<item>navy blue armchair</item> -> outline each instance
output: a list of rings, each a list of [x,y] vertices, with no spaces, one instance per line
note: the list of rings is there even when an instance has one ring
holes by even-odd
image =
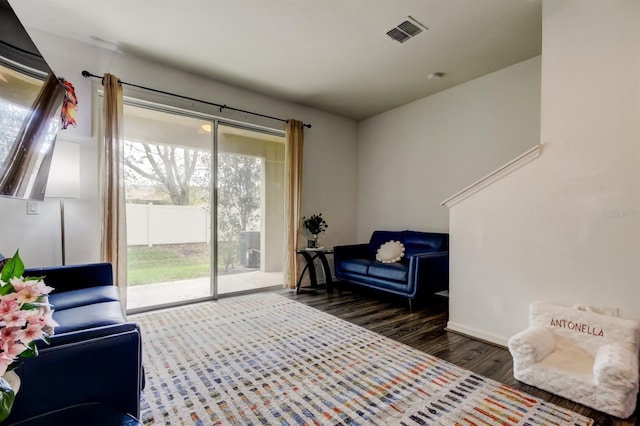
[[[411,301],[425,294],[433,293],[448,289],[449,271],[449,236],[445,233],[434,233],[411,231],[374,231],[369,242],[364,244],[338,246],[334,247],[334,270],[337,279],[351,283],[376,289],[408,298],[411,309]],[[376,261],[376,254],[381,245],[391,240],[400,241],[405,246],[405,255],[399,262],[389,263],[383,263]]]
[[[97,403],[105,405],[116,411],[139,417],[140,399],[143,383],[141,334],[137,324],[127,321],[117,288],[113,283],[112,265],[108,263],[52,267],[26,270],[24,276],[43,276],[47,284],[55,288],[48,298],[55,309],[53,317],[59,324],[49,346],[38,341],[39,356],[25,360],[16,370],[21,380],[21,386],[6,424],[8,424],[78,404]]]

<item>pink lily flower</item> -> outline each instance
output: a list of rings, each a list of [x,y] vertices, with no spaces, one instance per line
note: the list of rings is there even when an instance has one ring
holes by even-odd
[[[24,329],[19,331],[20,341],[26,345],[27,345],[33,341],[42,338],[43,334],[42,327],[39,325],[29,325]]]
[[[32,279],[20,277],[10,279],[10,282],[16,292],[20,292],[22,290],[26,288],[32,288],[42,294],[47,294],[51,292],[53,288],[46,285],[42,280],[38,279]]]
[[[16,311],[20,309],[20,307],[19,303],[14,300],[16,299],[8,298],[3,298],[0,302],[0,316],[2,316]]]
[[[33,313],[27,320],[28,323],[34,325],[38,325],[44,328],[47,327],[54,327],[59,325],[53,318],[53,311],[49,310],[50,311],[35,310],[37,311],[32,311]]]
[[[12,285],[16,292],[20,291],[21,290],[28,285],[25,282],[22,277],[20,277],[10,278],[9,283]]]
[[[50,310],[46,312],[45,312],[43,316],[43,324],[44,326],[53,328],[59,325],[53,318],[53,312],[54,311]]]
[[[23,351],[27,349],[28,348],[24,345],[20,343],[12,343],[6,342],[2,347],[4,355],[9,357],[13,359],[17,358]]]
[[[17,339],[17,332],[21,329],[17,327],[3,327],[0,331],[0,342],[2,342],[0,346],[1,347],[5,346],[5,342],[15,342]]]
[[[38,292],[42,294],[42,295],[46,295],[50,293],[50,292],[54,290],[54,288],[49,286],[44,283],[44,281],[40,280],[41,281],[37,281],[37,285],[35,286]]]
[[[6,327],[23,327],[26,323],[27,318],[31,314],[27,311],[23,310],[18,310],[3,316],[3,319],[5,322]]]
[[[17,294],[17,298],[18,302],[23,303],[31,303],[36,302],[40,295],[36,288],[30,286],[26,286],[19,290]]]

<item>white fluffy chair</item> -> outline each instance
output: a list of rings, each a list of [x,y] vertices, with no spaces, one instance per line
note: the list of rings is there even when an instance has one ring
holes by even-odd
[[[634,412],[638,390],[640,326],[636,321],[598,314],[582,308],[573,308],[543,303],[533,303],[530,307],[530,327],[509,339],[508,345],[514,361],[514,375],[517,380],[620,418],[627,418]]]

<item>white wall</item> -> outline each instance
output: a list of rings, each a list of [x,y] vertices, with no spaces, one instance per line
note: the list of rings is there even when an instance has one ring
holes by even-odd
[[[640,320],[640,156],[640,19],[640,3],[636,0],[544,0],[543,9],[541,127],[542,153],[540,157],[502,180],[451,208],[451,235],[450,328],[502,344],[512,335],[528,325],[528,303],[537,300],[571,305],[578,304],[619,308],[620,316]]]
[[[449,230],[449,211],[440,205],[442,201],[533,146],[539,143],[540,117],[540,57],[536,57],[444,91],[362,121],[359,126],[358,159],[358,238],[366,242],[374,229],[400,230],[405,229],[445,232]]]
[[[168,68],[133,56],[107,50],[33,30],[25,23],[27,30],[49,64],[59,76],[63,76],[74,84],[79,98],[78,128],[63,131],[58,137],[81,144],[81,198],[65,202],[67,221],[67,263],[98,261],[100,229],[97,186],[97,142],[98,110],[96,92],[100,87],[98,82],[80,77],[83,69],[99,75],[109,71],[125,81],[201,99],[284,118],[294,118],[313,125],[305,134],[303,180],[303,215],[321,211],[331,227],[322,238],[327,246],[354,241],[356,235],[357,125],[354,121],[316,110],[264,96],[187,73]],[[28,267],[60,264],[58,200],[47,200],[41,206],[39,216],[26,216],[26,202],[0,198],[0,252],[7,254],[19,247]],[[284,123],[257,119],[241,114],[227,114],[223,116],[257,124],[283,129]],[[201,104],[175,101],[177,105],[188,108],[207,110]],[[166,98],[140,93],[148,98],[166,102]],[[209,107],[208,112],[217,113],[215,109]],[[124,93],[137,94],[130,90]]]

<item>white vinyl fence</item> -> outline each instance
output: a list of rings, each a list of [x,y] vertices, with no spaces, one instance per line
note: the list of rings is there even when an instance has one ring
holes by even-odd
[[[208,208],[203,206],[186,206],[139,204],[126,204],[127,226],[127,245],[142,245],[192,243],[209,242],[210,238],[209,221],[210,214]]]

